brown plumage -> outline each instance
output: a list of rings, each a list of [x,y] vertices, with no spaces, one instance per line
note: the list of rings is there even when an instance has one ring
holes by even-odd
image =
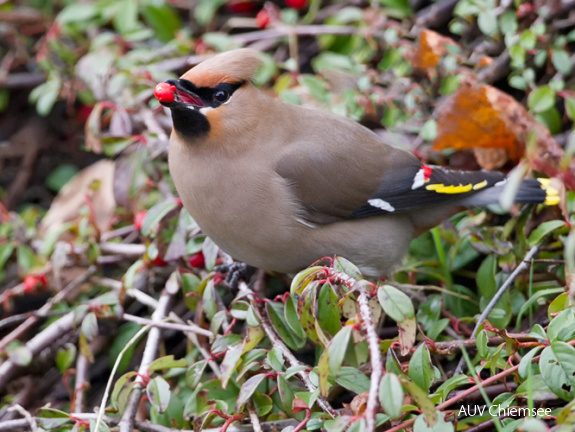
[[[185,207],[200,226],[222,249],[237,259],[256,267],[283,272],[296,272],[324,256],[341,255],[353,261],[367,276],[379,276],[390,271],[403,257],[413,236],[435,225],[466,206],[496,202],[505,178],[498,173],[468,173],[425,167],[411,154],[384,144],[377,135],[352,120],[327,112],[286,104],[257,89],[251,81],[259,65],[259,53],[243,49],[218,55],[194,67],[179,79],[166,81],[174,87],[169,98],[157,93],[158,99],[172,111],[174,126],[169,149],[169,167],[176,186]],[[534,180],[517,195],[524,202],[542,202],[555,192]],[[474,189],[460,193],[446,192],[466,184],[468,178]],[[430,184],[442,193],[429,189]]]

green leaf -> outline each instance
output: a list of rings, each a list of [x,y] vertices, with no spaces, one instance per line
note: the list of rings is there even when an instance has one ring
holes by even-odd
[[[370,385],[370,379],[362,372],[356,368],[345,366],[340,369],[340,370],[335,381],[340,385],[345,388],[356,393],[356,394],[360,394],[369,391]]]
[[[218,311],[218,308],[215,299],[215,290],[214,283],[213,279],[209,279],[209,280],[203,292],[202,300],[203,300],[204,313],[205,313],[207,318],[211,320]]]
[[[563,342],[557,341],[544,349],[540,357],[539,366],[543,377],[546,383],[553,392],[562,399],[569,401],[575,397],[575,348]]]
[[[70,415],[62,411],[50,408],[40,408],[36,413],[36,419],[39,426],[45,429],[55,429],[67,423],[70,419]]]
[[[571,60],[569,54],[563,49],[553,49],[551,58],[554,68],[560,73],[567,76],[571,74],[573,68],[572,67]]]
[[[478,334],[476,338],[475,344],[477,348],[478,352],[478,355],[483,358],[484,358],[489,354],[488,343],[488,339],[487,334],[485,330],[481,330]]]
[[[357,266],[356,266],[350,261],[345,258],[337,255],[334,259],[333,264],[334,270],[344,273],[354,279],[359,280],[363,279],[363,277]]]
[[[436,425],[438,418],[438,413],[435,409],[435,406],[429,397],[428,392],[424,390],[413,382],[405,378],[400,377],[401,383],[410,396],[411,395],[421,410],[426,421],[428,425]]]
[[[283,372],[284,368],[284,360],[283,355],[281,349],[277,347],[273,347],[268,353],[267,357],[268,361],[273,369],[277,372]]]
[[[337,376],[341,368],[351,337],[352,330],[351,326],[346,326],[341,329],[334,337],[327,348],[328,356],[328,362],[330,371],[333,376]]]
[[[200,382],[207,365],[207,360],[201,360],[191,365],[188,369],[185,376],[185,380],[187,385],[192,389],[196,388]]]
[[[319,101],[324,103],[328,103],[330,99],[330,94],[324,81],[317,77],[312,75],[301,75],[299,78],[300,84],[307,88],[312,96]]]
[[[315,281],[308,285],[300,295],[298,302],[297,312],[300,318],[300,323],[307,336],[317,345],[323,345],[317,331],[315,326],[316,296],[319,282]]]
[[[221,379],[221,386],[224,390],[226,388],[231,377],[234,372],[238,366],[240,361],[243,349],[243,344],[239,344],[228,349],[225,355],[221,365],[221,370],[222,374]]]
[[[395,322],[401,322],[406,319],[412,319],[415,315],[414,308],[412,303],[408,296],[393,286],[387,285],[383,285],[378,290],[378,298],[380,303],[387,315],[389,315]]]
[[[495,293],[496,287],[495,275],[497,263],[497,256],[493,254],[487,256],[480,266],[477,273],[476,278],[477,285],[482,296],[488,299],[491,299]]]
[[[412,16],[413,12],[411,8],[409,0],[377,0],[382,4],[387,7],[386,11],[389,16],[393,18],[408,18]]]
[[[272,398],[267,395],[267,394],[256,391],[252,396],[252,400],[257,414],[260,417],[264,416],[268,414],[272,411],[273,407],[273,402]]]
[[[118,33],[122,34],[126,34],[137,29],[139,25],[138,20],[138,5],[137,0],[119,0],[117,4],[121,12],[114,15],[114,26]]]
[[[536,113],[541,113],[553,107],[555,103],[555,91],[548,86],[549,85],[545,85],[535,89],[529,94],[528,99],[528,105],[529,109]]]
[[[325,283],[320,290],[318,301],[318,322],[321,328],[333,335],[337,334],[341,328],[340,313],[338,306],[338,297],[330,283]],[[286,312],[287,310],[287,302],[286,304]]]
[[[413,355],[409,363],[408,372],[409,378],[422,389],[426,391],[428,390],[432,382],[434,376],[434,372],[431,366],[431,361],[428,349],[425,344],[421,344]]]
[[[148,383],[146,388],[147,396],[150,402],[157,408],[160,413],[163,413],[167,408],[169,404],[171,396],[170,387],[168,383],[161,376],[157,376]]]
[[[485,35],[492,36],[496,35],[498,31],[498,25],[496,16],[493,10],[485,10],[480,12],[478,16],[478,21],[477,21],[479,28]]]
[[[275,302],[266,302],[266,311],[277,333],[289,348],[296,350],[302,349],[306,342],[306,339],[298,337],[289,327],[284,319],[283,308],[282,304]]]
[[[384,410],[391,418],[396,419],[401,415],[404,395],[402,386],[400,381],[396,375],[388,372],[383,377],[380,383],[379,392],[379,399]]]
[[[246,381],[241,387],[239,395],[236,402],[235,409],[237,413],[241,412],[243,405],[249,401],[259,385],[266,377],[266,375],[262,373],[253,376]]]
[[[575,120],[575,97],[565,97],[565,110],[567,114],[571,120]]]
[[[89,312],[86,316],[82,322],[81,327],[81,333],[85,336],[88,341],[92,341],[98,334],[98,327],[97,318],[94,312]]]
[[[570,308],[561,312],[556,316],[552,320],[549,325],[547,329],[547,337],[551,343],[552,342],[557,341],[562,330],[574,324],[575,324],[575,311]]]
[[[16,251],[17,259],[18,266],[21,273],[26,274],[31,270],[34,265],[35,261],[35,256],[34,251],[27,245],[23,244],[18,246]]]
[[[53,191],[58,192],[77,172],[78,174],[78,169],[75,165],[67,164],[60,165],[49,174],[45,181],[46,186]]]
[[[159,358],[155,360],[149,365],[148,370],[149,372],[167,369],[178,368],[183,368],[188,366],[188,362],[184,359],[176,360],[173,355],[164,356]]]
[[[306,339],[306,334],[301,326],[297,311],[297,304],[295,299],[290,295],[286,300],[285,304],[284,315],[285,320],[290,329],[294,332],[297,337],[301,339]]]
[[[558,296],[549,304],[548,311],[548,317],[551,322],[553,316],[565,310],[570,307],[570,300],[568,292],[564,292]]]
[[[3,270],[6,263],[11,256],[14,250],[14,244],[12,243],[6,243],[4,244],[0,244],[0,271]]]
[[[426,122],[425,123],[422,130],[421,135],[422,138],[427,141],[432,141],[436,139],[437,137],[437,122],[433,119],[431,119]]]
[[[35,88],[30,94],[29,98],[31,102],[35,102],[37,111],[42,116],[46,116],[49,114],[58,98],[62,84],[61,79],[53,78]]]
[[[29,366],[32,361],[33,357],[31,350],[25,345],[18,341],[11,341],[6,348],[6,352],[11,361],[15,364],[19,366]]]
[[[528,369],[532,367],[532,360],[537,353],[539,352],[542,347],[538,346],[529,351],[528,353],[524,355],[519,364],[518,371],[521,378],[526,379],[528,376]]]
[[[545,111],[536,114],[535,119],[546,126],[552,134],[556,134],[562,131],[562,122],[561,115],[557,109],[553,105],[553,107]]]
[[[195,6],[194,15],[195,19],[197,20],[199,25],[206,26],[213,18],[216,12],[227,0],[200,0],[196,7]]]
[[[74,362],[76,358],[77,353],[77,349],[75,345],[69,342],[66,346],[59,349],[56,356],[56,364],[60,372],[63,373],[69,368],[71,367]]]
[[[181,20],[174,10],[167,6],[158,6],[148,5],[143,10],[144,20],[153,28],[158,39],[163,42],[168,42],[174,38],[177,30],[181,29],[182,25]]]
[[[57,17],[57,21],[61,24],[65,24],[86,21],[97,16],[98,12],[96,3],[72,3],[65,7],[60,12]]]
[[[177,201],[170,199],[157,204],[154,206],[147,212],[143,221],[141,231],[144,236],[150,236],[157,227],[160,222],[164,217],[178,206]]]
[[[414,426],[414,432],[454,432],[454,427],[453,423],[445,420],[445,414],[441,412],[437,411],[437,419],[436,423],[432,425],[428,425],[423,415],[419,415],[416,419]]]
[[[553,220],[551,221],[543,222],[534,230],[531,233],[528,240],[529,248],[539,244],[546,236],[557,229],[561,227],[566,226],[565,222],[560,220]]]
[[[281,400],[284,406],[284,410],[288,416],[293,416],[292,407],[294,395],[287,381],[282,374],[279,374],[277,378],[278,391]]]

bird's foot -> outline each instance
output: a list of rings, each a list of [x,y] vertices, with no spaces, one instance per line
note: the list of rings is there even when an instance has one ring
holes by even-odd
[[[241,262],[233,262],[232,264],[226,265],[222,265],[216,266],[214,270],[218,273],[225,275],[225,282],[230,288],[234,290],[238,289],[239,282],[242,280],[248,283],[255,269],[251,266],[245,263]]]

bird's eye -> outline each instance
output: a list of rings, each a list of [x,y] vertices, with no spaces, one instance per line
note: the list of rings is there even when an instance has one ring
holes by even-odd
[[[214,100],[218,102],[222,103],[228,100],[229,96],[228,92],[223,90],[219,90],[221,91],[217,91],[214,95]]]

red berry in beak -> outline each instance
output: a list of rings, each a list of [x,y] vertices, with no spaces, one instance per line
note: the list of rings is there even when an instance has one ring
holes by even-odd
[[[159,102],[169,103],[174,101],[175,99],[176,87],[171,84],[164,82],[157,84],[154,90],[154,95]]]

